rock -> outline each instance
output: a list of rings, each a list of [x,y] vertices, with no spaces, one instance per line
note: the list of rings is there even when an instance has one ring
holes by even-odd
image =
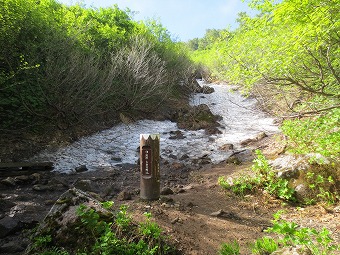
[[[74,188],[63,193],[52,207],[47,215],[42,222],[37,230],[36,235],[46,235],[53,228],[53,245],[62,247],[61,246],[76,253],[75,249],[79,249],[80,247],[84,247],[84,239],[78,237],[84,235],[83,229],[79,227],[80,217],[77,211],[80,205],[83,205],[96,211],[99,216],[99,220],[103,220],[112,221],[112,213],[103,207],[99,200],[95,199],[87,193]],[[32,254],[39,254],[39,252],[35,251],[33,245],[27,249],[32,249]]]
[[[191,107],[188,111],[179,116],[177,120],[178,126],[179,128],[184,129],[191,130],[195,130],[211,128],[219,126],[218,120],[220,120],[221,116],[216,115],[212,114],[212,113],[207,105],[203,104],[200,105]]]
[[[182,139],[186,138],[183,133],[182,131],[178,130],[176,131],[170,131],[170,135],[169,139]]]
[[[162,188],[162,189],[160,193],[162,195],[170,195],[174,194],[174,192],[171,188],[167,187],[166,187]]]
[[[186,154],[185,154],[181,156],[180,159],[181,160],[185,160],[189,158],[191,158]]]
[[[117,196],[117,199],[121,201],[130,200],[132,199],[132,196],[130,192],[123,190],[125,191],[120,192]]]
[[[295,247],[284,247],[270,254],[273,255],[312,255],[312,253],[308,247],[301,245],[299,245]]]
[[[30,176],[24,175],[19,176],[15,177],[15,181],[18,183],[28,183],[32,181],[32,178]]]
[[[20,229],[20,225],[18,220],[17,220],[12,217],[6,216],[0,220],[0,238],[6,237],[8,235],[15,232]]]
[[[210,94],[214,92],[215,92],[214,88],[206,85],[203,85],[202,88],[202,92],[200,92],[206,94]]]
[[[210,216],[217,217],[222,216],[225,212],[222,210],[218,210],[218,211],[211,213]]]
[[[235,155],[232,155],[234,156],[230,156],[228,159],[227,158],[225,162],[228,164],[232,164],[239,165],[242,163],[240,159]]]
[[[297,200],[303,202],[309,201],[308,200],[313,198],[313,195],[311,190],[307,185],[302,183],[303,184],[300,184],[295,187],[295,192]]]
[[[37,184],[35,185],[31,188],[35,191],[46,191],[50,190],[50,191],[54,190],[54,187],[49,185]]]
[[[4,179],[0,182],[3,184],[7,186],[15,186],[16,184],[16,180],[12,177],[8,177]]]
[[[267,135],[265,132],[260,132],[260,133],[256,135],[255,140],[258,141],[263,139],[268,136]]]
[[[85,180],[80,180],[78,179],[74,184],[73,186],[76,188],[86,192],[94,192],[96,190],[92,181],[91,180],[83,179]]]
[[[209,127],[205,129],[205,134],[207,135],[222,134],[222,132],[216,127]]]
[[[173,154],[171,154],[170,153],[169,158],[173,159],[177,159],[177,156]]]
[[[78,173],[88,171],[87,167],[85,166],[87,165],[81,165],[77,167],[75,167],[75,171]]]
[[[171,168],[175,169],[173,170],[178,170],[184,168],[185,166],[183,163],[175,162],[171,164]]]
[[[219,147],[219,150],[226,151],[233,150],[234,149],[234,145],[230,143],[226,143],[228,144],[225,144]]]
[[[182,220],[178,217],[177,217],[171,221],[171,224],[174,224],[181,221]]]
[[[250,143],[255,141],[255,140],[250,138],[245,140],[244,140],[240,142],[241,147],[242,146],[245,146],[249,144],[250,144]]]
[[[293,179],[298,179],[298,178],[300,175],[300,171],[297,169],[284,169],[282,170],[277,172],[277,176],[283,179],[288,179],[286,180]]]
[[[14,241],[10,241],[10,242],[3,244],[0,248],[0,253],[13,254],[20,253],[24,251],[28,244],[29,243],[23,242],[25,243],[21,242],[19,243]]]
[[[253,138],[249,138],[245,140],[240,142],[240,144],[241,146],[245,146],[251,143],[262,140],[263,139],[268,136],[267,135],[265,132],[261,132],[259,133]]]

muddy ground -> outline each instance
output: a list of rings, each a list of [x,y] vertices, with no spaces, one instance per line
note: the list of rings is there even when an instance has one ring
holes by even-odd
[[[0,254],[23,254],[29,242],[29,237],[32,229],[43,219],[59,196],[68,189],[74,187],[84,190],[103,201],[111,200],[115,202],[114,207],[118,209],[122,204],[128,205],[128,212],[132,214],[135,220],[143,220],[143,212],[151,212],[154,220],[162,227],[171,240],[183,254],[217,254],[222,243],[237,240],[241,245],[241,254],[250,254],[249,244],[258,238],[268,234],[262,231],[271,225],[272,214],[282,209],[286,210],[284,217],[289,220],[293,220],[302,226],[320,229],[325,227],[332,231],[337,243],[340,239],[340,213],[332,209],[319,205],[304,207],[288,204],[262,193],[252,194],[242,198],[222,190],[217,183],[218,176],[230,176],[240,174],[251,169],[252,157],[248,155],[241,159],[242,163],[237,165],[232,163],[223,162],[217,165],[208,164],[197,167],[189,167],[177,162],[161,162],[161,188],[171,188],[158,201],[148,202],[139,200],[139,165],[124,165],[119,167],[102,169],[97,171],[77,173],[69,175],[47,172],[31,173],[26,175],[7,177],[1,177],[0,188],[0,221],[2,228],[0,232]],[[274,157],[278,153],[282,153],[282,148],[276,143],[274,138],[270,137],[248,146],[250,150],[260,148],[269,157]]]

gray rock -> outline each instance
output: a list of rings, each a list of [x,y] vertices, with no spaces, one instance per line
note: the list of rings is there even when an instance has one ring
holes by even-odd
[[[174,192],[171,188],[167,187],[166,187],[162,188],[162,189],[160,193],[162,195],[170,195],[174,194]]]
[[[95,190],[95,188],[93,182],[90,180],[85,179],[83,180],[78,180],[74,183],[74,187],[83,191],[88,192],[94,192]]]
[[[11,217],[7,216],[0,220],[0,238],[6,237],[8,235],[12,233],[13,233],[18,230],[20,225],[19,226],[19,221]]]
[[[10,241],[10,242],[3,244],[0,248],[0,253],[14,254],[16,253],[23,252],[28,244],[24,243],[19,243],[14,241]]]
[[[53,191],[54,189],[54,187],[50,185],[37,184],[35,185],[31,188],[35,191]]]
[[[233,150],[234,149],[234,145],[230,143],[229,143],[222,145],[219,149],[219,150],[226,151]]]
[[[79,173],[82,172],[88,171],[87,167],[85,166],[87,165],[81,165],[77,167],[75,167],[75,171]]]
[[[7,186],[14,186],[16,185],[16,181],[15,179],[11,177],[8,177],[4,179],[0,182],[6,185]]]
[[[203,85],[202,88],[202,92],[200,92],[206,94],[210,94],[214,92],[215,92],[214,88],[206,85]]]
[[[307,200],[312,198],[312,192],[310,188],[305,184],[301,183],[295,187],[295,191],[296,197],[299,201],[303,202],[307,201]]]
[[[117,196],[117,199],[121,201],[130,200],[132,199],[132,196],[130,192],[123,190],[125,191],[120,192]]]
[[[211,213],[210,216],[217,217],[218,217],[222,216],[225,212],[222,210],[218,210],[218,211]]]

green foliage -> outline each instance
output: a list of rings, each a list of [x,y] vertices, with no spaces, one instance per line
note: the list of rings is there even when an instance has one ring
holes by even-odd
[[[280,211],[274,215],[273,226],[267,229],[266,232],[278,234],[280,238],[277,242],[285,246],[296,245],[304,245],[310,249],[313,254],[321,254],[319,255],[333,254],[332,251],[339,249],[339,245],[332,244],[333,240],[330,235],[331,235],[330,231],[324,228],[320,232],[313,228],[300,228],[297,224],[293,222],[289,222],[285,220],[281,219],[281,211]]]
[[[242,195],[254,189],[260,189],[262,188],[270,194],[285,200],[292,201],[296,201],[294,189],[290,188],[287,180],[277,177],[276,173],[269,164],[267,160],[260,150],[256,150],[255,152],[257,156],[252,167],[253,172],[252,175],[244,175],[229,181],[222,177],[219,178],[219,183],[223,188],[232,190],[234,193]]]
[[[54,239],[53,232],[49,235],[35,237],[34,246],[30,254],[40,254],[59,255],[76,254],[80,255],[93,254],[100,254],[107,255],[114,254],[131,255],[138,254],[142,255],[163,254],[171,254],[172,248],[165,243],[165,238],[162,234],[162,229],[156,223],[151,220],[151,213],[146,213],[146,220],[138,224],[132,223],[132,218],[127,212],[127,206],[121,206],[119,210],[114,214],[110,211],[99,212],[94,209],[81,204],[77,209],[77,214],[80,218],[79,223],[75,230],[86,232],[75,232],[74,234],[86,233],[87,237],[82,239],[82,242],[76,246],[74,242],[71,247],[63,247],[64,241],[62,242],[60,247],[56,247],[59,243]],[[113,203],[112,201],[101,203],[106,210],[111,210]],[[75,226],[68,226],[72,228]],[[67,249],[72,248],[72,250]]]
[[[203,63],[210,68],[213,76],[220,80],[225,80],[231,83],[242,85],[242,90],[247,93],[252,90],[260,94],[261,98],[265,103],[271,100],[282,111],[295,111],[296,116],[307,114],[311,115],[321,112],[328,112],[332,109],[340,107],[340,88],[340,42],[338,32],[340,28],[340,2],[335,0],[313,0],[309,1],[291,0],[276,1],[268,0],[249,0],[250,6],[260,12],[255,17],[251,17],[244,13],[240,13],[238,19],[239,26],[236,30],[221,34],[212,40],[203,48],[198,47],[200,39],[188,43],[192,50],[192,57],[195,61]],[[325,139],[324,146],[328,143]],[[320,135],[323,130],[319,130]]]
[[[334,174],[332,170],[331,172],[316,170],[317,173],[313,172],[308,172],[305,177],[307,185],[311,191],[310,197],[304,203],[311,204],[320,201],[325,202],[330,205],[334,204],[340,200],[340,197],[337,190],[337,184],[335,178],[332,174]]]
[[[186,48],[181,44],[173,41],[169,32],[158,21],[138,22],[132,21],[132,13],[128,10],[122,10],[117,6],[102,8],[88,8],[79,4],[68,6],[61,4],[54,0],[7,0],[1,2],[0,17],[0,129],[7,132],[38,127],[43,131],[47,127],[57,128],[62,130],[78,126],[109,122],[111,124],[118,116],[120,112],[146,112],[158,109],[158,105],[168,99],[179,87],[179,81],[193,74],[194,67],[186,53]]]
[[[231,243],[226,243],[222,244],[221,249],[220,247],[219,254],[222,255],[239,255],[240,253],[240,247],[237,241],[235,241]]]
[[[339,128],[340,124],[340,109],[335,109],[330,112],[322,116],[300,120],[286,120],[283,124],[281,128],[284,134],[289,137],[288,144],[291,151],[298,154],[317,153],[335,159],[339,158],[340,154],[340,132]]]
[[[276,240],[270,237],[266,237],[266,236],[256,240],[251,246],[252,254],[265,255],[270,254],[272,253],[278,249],[278,244]]]
[[[314,255],[328,255],[337,254],[332,251],[338,251],[340,247],[339,244],[335,244],[331,236],[331,232],[325,228],[319,231],[313,228],[308,228],[306,227],[302,228],[294,222],[287,221],[281,218],[283,211],[278,211],[274,216],[274,220],[272,220],[273,226],[266,229],[265,232],[271,233],[275,235],[271,237],[263,237],[258,239],[253,243],[250,246],[252,253],[250,254],[266,255],[270,254],[277,250],[279,247],[288,246],[294,246],[301,245],[308,248],[312,253]],[[224,243],[220,249],[219,254],[231,255],[234,254],[240,254],[239,249],[239,244],[235,241],[232,243]]]

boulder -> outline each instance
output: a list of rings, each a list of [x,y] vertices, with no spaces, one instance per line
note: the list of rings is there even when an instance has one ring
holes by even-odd
[[[0,238],[6,237],[6,236],[15,232],[19,230],[21,225],[19,221],[16,219],[12,217],[6,216],[0,220]]]
[[[85,245],[87,240],[86,233],[84,236],[84,230],[81,226],[81,220],[77,211],[80,205],[83,205],[96,211],[100,217],[100,218],[112,221],[112,213],[106,209],[101,205],[100,201],[94,198],[87,193],[73,187],[61,195],[44,219],[37,230],[36,236],[40,236],[51,235],[53,239],[53,243],[57,246],[60,246],[72,250],[76,253],[76,249]],[[32,245],[28,248],[34,253],[34,246]],[[82,235],[82,239],[78,237]]]
[[[174,192],[171,188],[167,187],[166,187],[162,188],[162,189],[160,193],[162,195],[170,195],[174,194]]]

